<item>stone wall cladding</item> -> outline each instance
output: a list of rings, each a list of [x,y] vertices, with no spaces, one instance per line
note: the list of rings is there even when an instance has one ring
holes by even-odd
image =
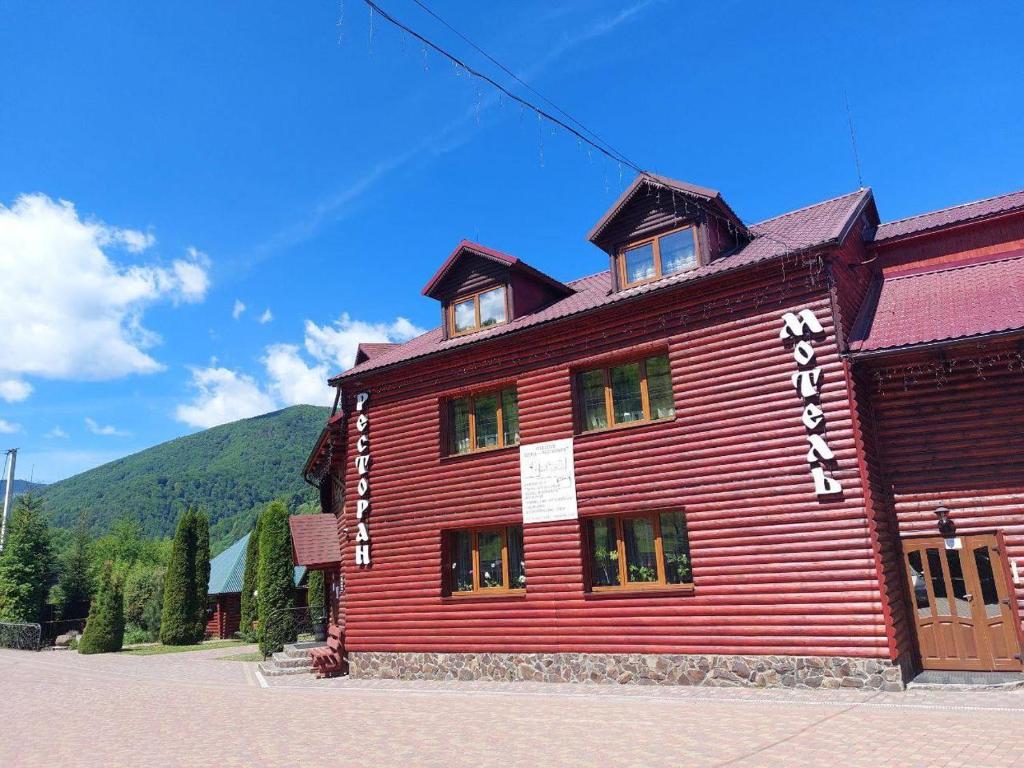
[[[371,652],[349,652],[350,675],[354,678],[371,678],[421,680],[473,680],[714,686],[735,687],[824,689],[845,687],[891,691],[905,690],[900,665],[885,660],[838,657],[746,656],[556,653],[552,654]]]

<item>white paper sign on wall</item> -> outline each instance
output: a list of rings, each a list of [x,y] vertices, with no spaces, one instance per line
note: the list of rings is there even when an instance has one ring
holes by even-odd
[[[572,438],[520,446],[521,493],[524,524],[576,519],[578,514]]]

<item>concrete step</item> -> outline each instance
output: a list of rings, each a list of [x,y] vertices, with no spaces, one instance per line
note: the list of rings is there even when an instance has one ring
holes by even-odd
[[[1021,673],[999,672],[941,671],[929,670],[921,673],[906,685],[909,690],[1011,690],[1024,688],[1024,677]]]
[[[286,644],[283,649],[282,653],[291,658],[308,658],[308,651],[313,648],[324,647],[325,643],[313,642],[302,642],[300,643]]]
[[[312,663],[308,654],[300,656],[291,656],[284,652],[277,652],[272,655],[273,664],[280,668],[312,668]]]
[[[260,662],[258,667],[261,674],[267,677],[272,677],[292,675],[304,675],[312,673],[312,666],[289,667],[281,667],[272,662]]]

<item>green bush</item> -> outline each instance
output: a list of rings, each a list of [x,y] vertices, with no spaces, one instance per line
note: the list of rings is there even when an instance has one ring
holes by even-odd
[[[49,592],[49,580],[54,569],[50,532],[41,501],[27,493],[16,500],[9,524],[6,543],[0,558],[0,621],[20,623],[36,623],[40,621],[43,608]]]
[[[130,623],[126,623],[123,641],[125,645],[132,645],[152,642],[154,639],[149,631],[140,625]]]
[[[255,594],[258,584],[259,547],[260,523],[261,515],[257,518],[254,528],[251,532],[247,544],[241,598],[240,636],[251,642],[257,640],[257,632],[254,627],[258,620],[258,601]]]
[[[92,603],[86,626],[79,644],[79,653],[86,654],[114,652],[122,649],[125,629],[122,587],[114,572],[112,563],[107,562],[101,575],[98,593]]]
[[[162,607],[162,591],[166,570],[161,567],[136,564],[128,573],[124,583],[124,611],[127,626],[146,634],[145,639],[125,642],[142,642],[155,641],[158,637]]]
[[[268,505],[261,518],[260,527],[258,579],[259,647],[265,656],[281,650],[285,642],[294,642],[296,638],[293,595],[294,591],[294,567],[292,561],[292,550],[287,508],[283,502],[276,501]]]

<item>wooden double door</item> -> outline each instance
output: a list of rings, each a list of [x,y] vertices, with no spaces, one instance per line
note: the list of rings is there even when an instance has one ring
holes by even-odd
[[[994,533],[947,537],[912,537],[902,539],[905,565],[907,569],[911,605],[923,669],[943,670],[1016,671],[1022,670],[1020,632],[1013,587],[1008,575],[1000,537]]]

